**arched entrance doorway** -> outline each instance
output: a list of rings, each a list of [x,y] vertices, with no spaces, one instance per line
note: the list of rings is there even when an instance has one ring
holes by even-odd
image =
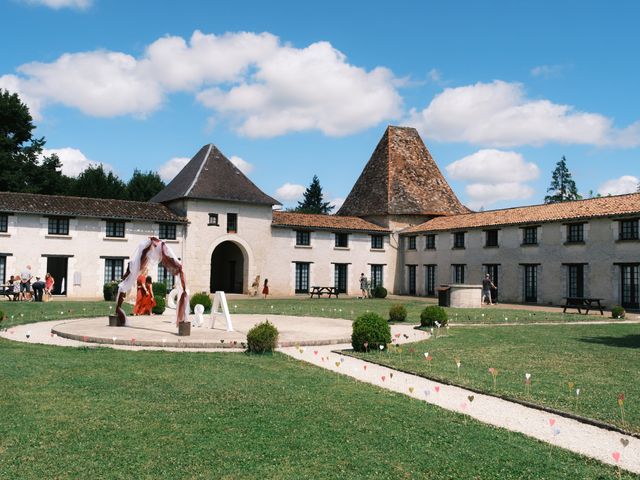
[[[243,293],[244,277],[244,265],[245,259],[242,251],[238,245],[230,241],[224,241],[215,248],[212,254],[211,261],[210,288],[210,292],[221,291],[228,293]]]

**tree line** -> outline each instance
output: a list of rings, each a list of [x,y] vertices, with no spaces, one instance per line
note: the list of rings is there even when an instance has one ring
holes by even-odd
[[[102,164],[90,165],[76,177],[71,177],[62,173],[62,164],[56,153],[45,157],[42,153],[47,140],[43,137],[37,139],[34,135],[35,126],[28,108],[17,95],[6,90],[0,90],[0,191],[78,196],[97,198],[122,199],[140,201],[147,201],[166,186],[156,172],[135,170],[131,178],[126,183],[113,172],[105,170]]]

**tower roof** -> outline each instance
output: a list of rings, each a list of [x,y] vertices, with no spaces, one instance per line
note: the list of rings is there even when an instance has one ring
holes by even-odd
[[[388,215],[425,215],[434,216],[467,213],[468,209],[462,205],[446,181],[415,128],[390,126],[389,125],[360,176],[337,214],[353,216]]]
[[[167,202],[178,199],[186,198],[229,201],[266,205],[280,205],[278,201],[264,193],[211,143],[202,147],[196,154],[164,189],[152,198],[151,202]]]

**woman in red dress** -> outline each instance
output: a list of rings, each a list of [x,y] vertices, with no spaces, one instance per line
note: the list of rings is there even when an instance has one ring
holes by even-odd
[[[268,279],[265,279],[262,291],[263,297],[265,299],[267,299],[269,292]]]
[[[153,291],[152,279],[151,276],[147,276],[145,281],[145,285],[147,293],[144,300],[143,314],[148,315],[152,315],[152,310],[154,306],[155,308],[156,303]]]
[[[148,291],[146,285],[146,272],[141,272],[136,281],[137,287],[136,299],[133,312],[134,315],[144,315],[144,312],[146,304],[146,298],[148,295]]]

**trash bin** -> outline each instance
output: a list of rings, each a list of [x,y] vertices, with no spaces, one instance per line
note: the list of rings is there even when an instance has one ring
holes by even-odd
[[[451,287],[447,286],[443,286],[437,289],[438,293],[438,305],[442,307],[449,307],[450,305],[450,291]]]

